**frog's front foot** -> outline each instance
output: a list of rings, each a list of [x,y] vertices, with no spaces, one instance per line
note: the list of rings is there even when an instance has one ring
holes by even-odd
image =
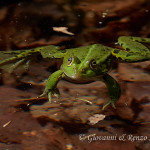
[[[48,95],[48,99],[51,104],[51,98],[52,100],[51,96],[53,95],[57,97],[58,99],[60,94],[58,89],[56,87],[55,89],[47,90],[46,90],[38,97],[36,98],[44,97],[42,96]]]
[[[57,70],[59,71],[54,72],[48,79],[46,83],[46,86],[44,91],[43,94],[42,94],[38,97],[44,97],[42,96],[48,95],[49,102],[51,103],[51,96],[53,95],[57,97],[58,98],[60,94],[59,95],[59,91],[56,87],[56,86],[58,82],[62,77],[63,72],[61,70]]]
[[[106,84],[108,88],[108,91],[110,99],[104,104],[102,109],[104,110],[107,106],[111,104],[113,108],[115,108],[115,104],[116,102],[119,98],[121,93],[121,90],[119,85],[116,80],[113,79],[110,75],[106,74],[105,74],[104,78],[103,76],[104,81]]]
[[[109,100],[105,103],[104,104],[102,108],[104,110],[107,106],[112,105],[113,108],[116,109],[115,105],[115,101],[110,99],[111,100]]]

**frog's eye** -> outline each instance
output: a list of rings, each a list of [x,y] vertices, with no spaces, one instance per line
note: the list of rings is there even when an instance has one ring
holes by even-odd
[[[68,58],[67,65],[70,66],[71,65],[73,61],[73,57],[69,57],[71,58]]]
[[[97,64],[95,60],[94,59],[90,61],[90,68],[92,69],[96,69],[97,68]]]

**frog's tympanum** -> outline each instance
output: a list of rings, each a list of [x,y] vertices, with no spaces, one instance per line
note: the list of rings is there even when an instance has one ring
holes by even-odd
[[[47,95],[50,102],[51,102],[51,98],[52,94],[56,96],[59,96],[59,91],[56,86],[58,82],[61,78],[67,78],[71,80],[79,82],[98,81],[103,81],[107,86],[110,99],[104,104],[103,109],[110,104],[115,108],[115,102],[119,99],[121,91],[119,85],[108,73],[112,65],[112,61],[129,62],[137,62],[141,61],[150,60],[150,49],[142,44],[146,43],[150,43],[150,38],[129,37],[123,36],[118,39],[119,46],[122,46],[122,49],[108,47],[100,44],[95,44],[87,46],[81,46],[83,47],[62,50],[57,46],[52,45],[40,47],[32,49],[27,50],[7,51],[1,51],[0,54],[1,58],[0,59],[0,69],[4,69],[8,68],[8,65],[13,63],[10,68],[10,70],[14,70],[17,67],[24,62],[28,65],[31,59],[35,56],[40,55],[44,58],[59,58],[64,60],[59,70],[51,74],[52,75],[48,78],[44,92],[39,96],[41,97]]]

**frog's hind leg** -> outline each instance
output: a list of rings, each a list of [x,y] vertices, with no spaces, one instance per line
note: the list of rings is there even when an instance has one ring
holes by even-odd
[[[120,36],[118,40],[119,46],[120,44],[123,48],[123,50],[115,49],[112,51],[112,55],[116,57],[118,60],[128,62],[135,62],[147,60],[150,60],[150,49],[141,43],[150,43],[150,39],[148,38],[132,37],[125,36],[121,36],[121,38]]]
[[[18,61],[16,63],[12,64],[11,68],[10,66],[8,72],[11,73],[21,64],[26,60],[24,59],[22,59]]]
[[[131,36],[124,37],[126,36],[123,36],[119,37],[118,41],[123,39],[126,38],[131,39],[134,43],[134,41],[142,43],[150,43],[150,38],[144,38]]]

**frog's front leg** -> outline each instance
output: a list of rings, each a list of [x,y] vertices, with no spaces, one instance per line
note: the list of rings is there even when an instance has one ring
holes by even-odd
[[[48,95],[49,102],[51,102],[51,97],[53,93],[57,98],[59,95],[59,91],[56,87],[59,80],[63,77],[63,73],[62,70],[57,70],[59,71],[54,72],[48,79],[46,83],[46,86],[44,91],[43,94],[42,94],[37,98],[42,97],[46,95]]]
[[[104,104],[102,109],[104,109],[109,105],[111,104],[113,108],[115,108],[115,104],[118,99],[119,99],[121,92],[120,86],[119,85],[116,80],[111,77],[111,76],[106,73],[103,77],[103,81],[104,81],[108,89],[108,91],[110,99]]]

